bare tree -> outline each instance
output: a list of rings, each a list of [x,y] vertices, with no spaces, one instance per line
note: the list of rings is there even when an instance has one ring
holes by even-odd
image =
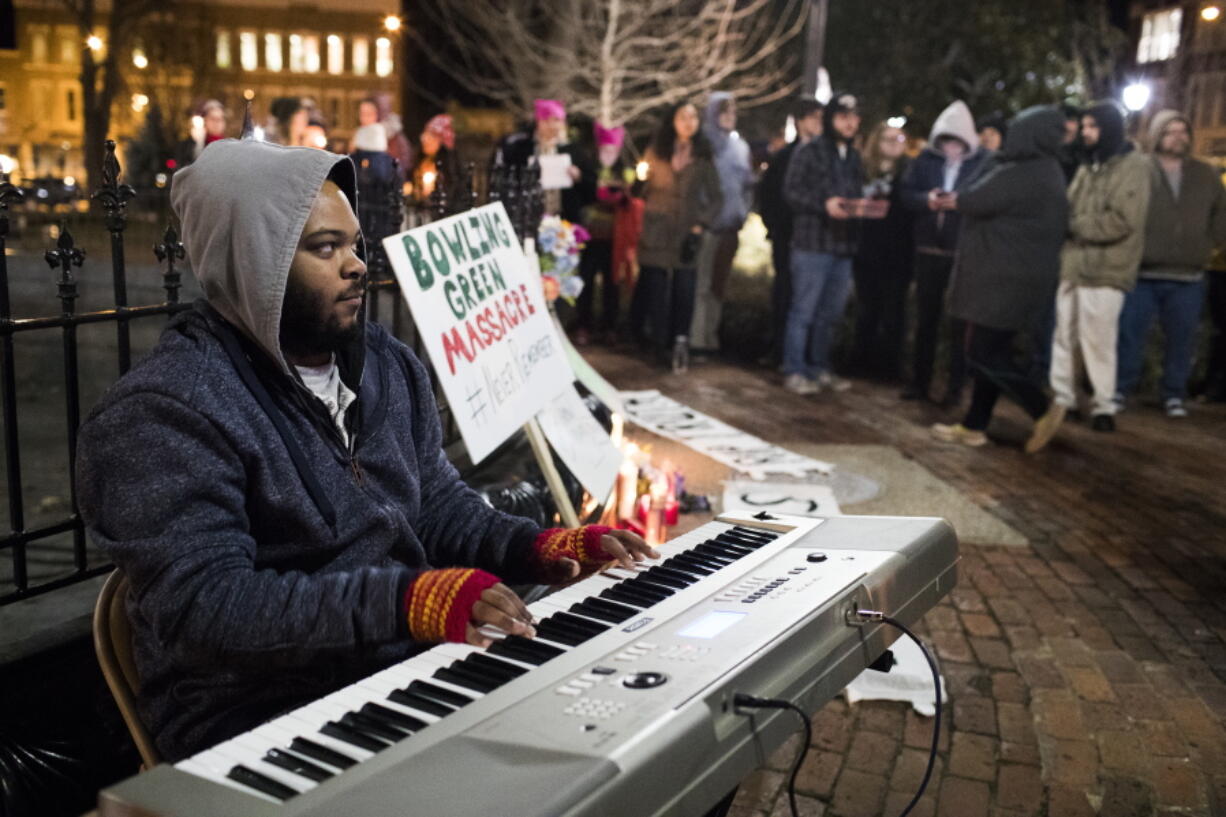
[[[805,27],[804,0],[437,0],[420,7],[449,40],[445,48],[418,35],[417,42],[433,61],[468,89],[521,112],[528,112],[535,97],[563,98],[572,112],[588,115],[610,125],[622,124],[656,107],[671,104],[718,88],[734,92],[742,108],[762,104],[790,95],[796,88],[796,50],[787,47]]]
[[[130,57],[131,36],[139,22],[157,8],[165,9],[171,0],[115,0],[109,3],[109,11],[103,16],[98,0],[59,0],[72,16],[81,33],[82,51],[81,71],[84,155],[86,172],[92,182],[102,166],[104,143],[110,128],[112,105],[125,86],[120,66],[123,60]],[[98,33],[96,26],[105,21],[107,36],[103,46],[105,53],[100,62],[87,41]]]

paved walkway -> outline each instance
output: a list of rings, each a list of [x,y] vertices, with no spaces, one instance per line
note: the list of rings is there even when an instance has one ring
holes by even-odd
[[[635,357],[590,348],[586,356],[619,388],[658,388],[676,399],[773,442],[868,443],[893,445],[1030,539],[1029,547],[989,547],[963,544],[959,587],[923,621],[922,633],[936,646],[951,699],[937,774],[914,814],[956,817],[1130,817],[1144,815],[1226,815],[1226,406],[1194,406],[1188,420],[1170,421],[1155,408],[1141,407],[1121,415],[1115,435],[1094,434],[1083,425],[1067,424],[1048,450],[1031,457],[1020,452],[1030,424],[1012,407],[1002,408],[989,432],[998,444],[976,450],[934,442],[926,434],[927,424],[948,418],[936,408],[897,401],[895,389],[858,380],[848,393],[804,398],[782,391],[776,374],[716,363],[698,364],[685,376],[668,375]],[[893,817],[901,812],[922,777],[932,725],[898,702],[866,702],[850,707],[838,698],[816,713],[813,746],[798,782],[803,813],[812,817]],[[744,785],[732,813],[738,817],[776,817],[789,813],[782,787],[795,746],[787,745]]]

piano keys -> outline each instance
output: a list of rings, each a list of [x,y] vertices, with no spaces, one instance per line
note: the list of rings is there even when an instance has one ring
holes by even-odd
[[[593,815],[615,813],[651,814],[702,813],[782,743],[793,723],[762,712],[746,718],[728,704],[734,692],[786,698],[813,711],[876,659],[896,636],[879,626],[849,624],[846,611],[867,605],[913,624],[952,588],[956,578],[957,542],[948,524],[936,519],[872,517],[819,519],[726,515],[660,547],[661,558],[596,574],[528,605],[538,624],[534,640],[497,633],[490,648],[442,644],[171,766],[161,766],[100,793],[100,815],[379,815],[397,812],[488,815]]]

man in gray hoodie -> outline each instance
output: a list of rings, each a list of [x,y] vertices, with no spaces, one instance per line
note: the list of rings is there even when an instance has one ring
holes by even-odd
[[[427,371],[408,348],[363,316],[366,279],[351,160],[324,151],[226,139],[213,145],[175,178],[170,198],[205,299],[170,322],[154,351],[106,393],[81,427],[76,475],[80,509],[89,534],[131,581],[128,602],[142,716],[165,760],[178,760],[443,641],[489,643],[478,627],[488,623],[522,637],[536,634],[524,603],[501,582],[551,582],[580,574],[614,558],[627,565],[651,552],[638,537],[597,527],[542,531],[531,522],[496,511],[462,482],[441,448],[441,429]]]
[[[1168,417],[1183,418],[1187,413],[1184,403],[1188,379],[1191,372],[1204,293],[1203,271],[1215,246],[1226,245],[1226,191],[1215,168],[1191,157],[1191,122],[1176,110],[1164,110],[1154,115],[1149,133],[1153,153],[1150,159],[1151,200],[1144,232],[1144,246],[1137,286],[1127,295],[1121,316],[1118,349],[1118,406],[1137,388],[1143,370],[1145,341],[1154,316],[1157,312],[1165,340],[1160,394]]]

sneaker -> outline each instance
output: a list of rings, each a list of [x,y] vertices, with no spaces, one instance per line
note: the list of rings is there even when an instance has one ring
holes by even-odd
[[[1165,401],[1164,406],[1166,414],[1169,418],[1184,418],[1188,416],[1188,412],[1181,398],[1170,398]]]
[[[851,381],[839,377],[826,370],[819,375],[817,381],[820,387],[826,388],[836,392],[841,392],[846,391],[851,388]]]
[[[1116,430],[1113,416],[1109,414],[1097,414],[1092,417],[1091,424],[1091,430],[1098,432],[1113,432]]]
[[[1024,451],[1029,454],[1036,453],[1047,445],[1055,434],[1064,419],[1067,409],[1059,404],[1052,402],[1045,413],[1035,421],[1034,428],[1030,437],[1024,445]]]
[[[1119,413],[1124,411],[1126,406],[1126,397],[1121,393],[1118,392],[1113,395],[1112,401],[1114,406],[1115,413]]]
[[[800,395],[811,395],[819,393],[821,389],[819,383],[800,374],[791,374],[786,377],[783,384],[785,389],[793,393]]]
[[[986,434],[982,431],[968,429],[960,424],[949,425],[937,423],[930,427],[930,431],[933,437],[942,441],[959,443],[971,447],[980,447],[985,445],[988,441]]]
[[[689,351],[688,338],[679,335],[674,342],[671,361],[671,369],[674,374],[682,374],[688,371],[689,357]]]

